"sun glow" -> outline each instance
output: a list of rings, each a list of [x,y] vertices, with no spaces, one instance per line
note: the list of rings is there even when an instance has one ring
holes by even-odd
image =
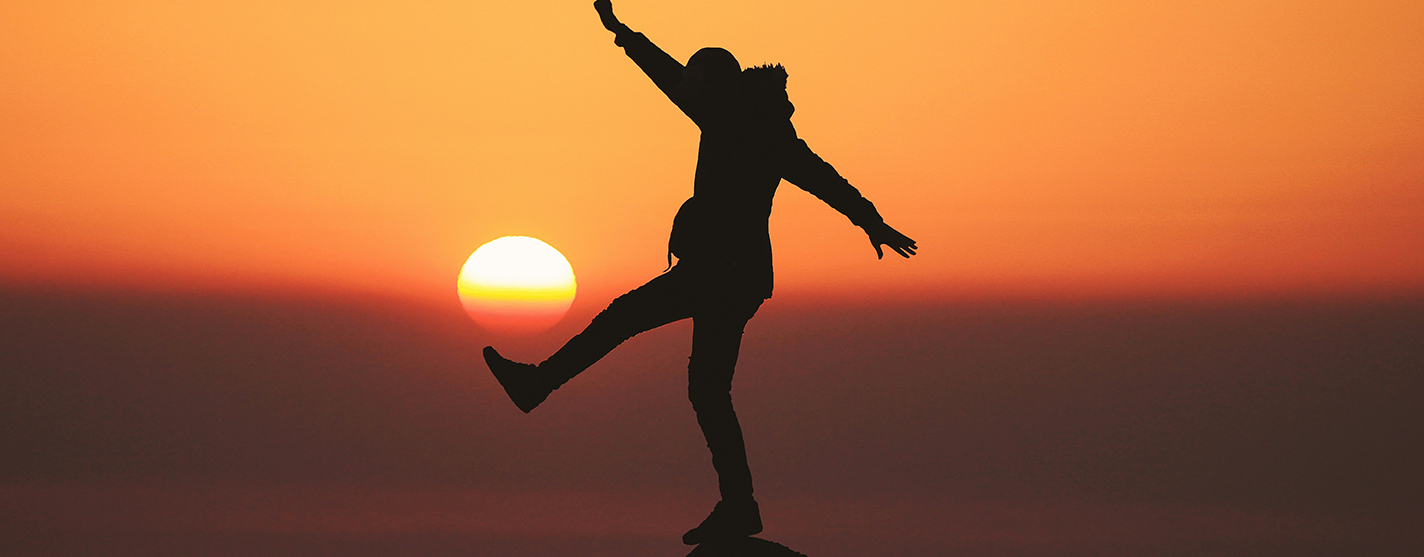
[[[491,332],[509,335],[527,335],[547,330],[563,318],[576,295],[576,284],[571,266],[561,253],[551,246],[535,238],[519,236],[506,236],[484,244],[471,255],[461,270],[457,284],[459,298],[472,319]]]

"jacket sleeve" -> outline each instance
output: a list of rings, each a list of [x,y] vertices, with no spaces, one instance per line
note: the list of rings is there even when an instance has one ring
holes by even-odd
[[[649,40],[644,34],[635,32],[625,26],[615,36],[615,44],[623,48],[628,57],[634,61],[664,94],[668,94],[681,82],[684,66],[679,62]],[[685,112],[686,108],[679,105]]]
[[[881,223],[883,219],[872,203],[868,200],[830,165],[813,152],[804,141],[796,137],[792,128],[783,165],[783,179],[809,192],[849,218],[855,224],[863,228],[869,225]]]

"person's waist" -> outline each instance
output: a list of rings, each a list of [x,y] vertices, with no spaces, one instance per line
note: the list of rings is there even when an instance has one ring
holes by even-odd
[[[770,269],[772,260],[770,250],[741,251],[737,252],[709,249],[692,251],[685,256],[679,256],[679,264],[685,263],[695,267],[713,269],[741,270],[762,269]]]

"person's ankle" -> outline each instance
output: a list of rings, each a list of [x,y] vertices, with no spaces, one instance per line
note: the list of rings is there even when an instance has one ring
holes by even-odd
[[[540,363],[536,366],[541,375],[541,379],[546,387],[551,391],[556,390],[569,381],[570,377],[565,374],[559,372],[557,366],[549,365],[547,360]]]

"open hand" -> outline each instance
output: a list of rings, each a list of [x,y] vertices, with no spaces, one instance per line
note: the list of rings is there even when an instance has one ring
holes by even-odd
[[[601,21],[606,29],[613,32],[617,32],[625,27],[617,18],[613,12],[611,0],[595,0],[593,6],[598,13]]]
[[[882,222],[865,228],[871,242],[877,253],[878,259],[883,259],[883,252],[882,245],[887,246],[896,253],[906,258],[913,256],[918,248],[915,241]]]

